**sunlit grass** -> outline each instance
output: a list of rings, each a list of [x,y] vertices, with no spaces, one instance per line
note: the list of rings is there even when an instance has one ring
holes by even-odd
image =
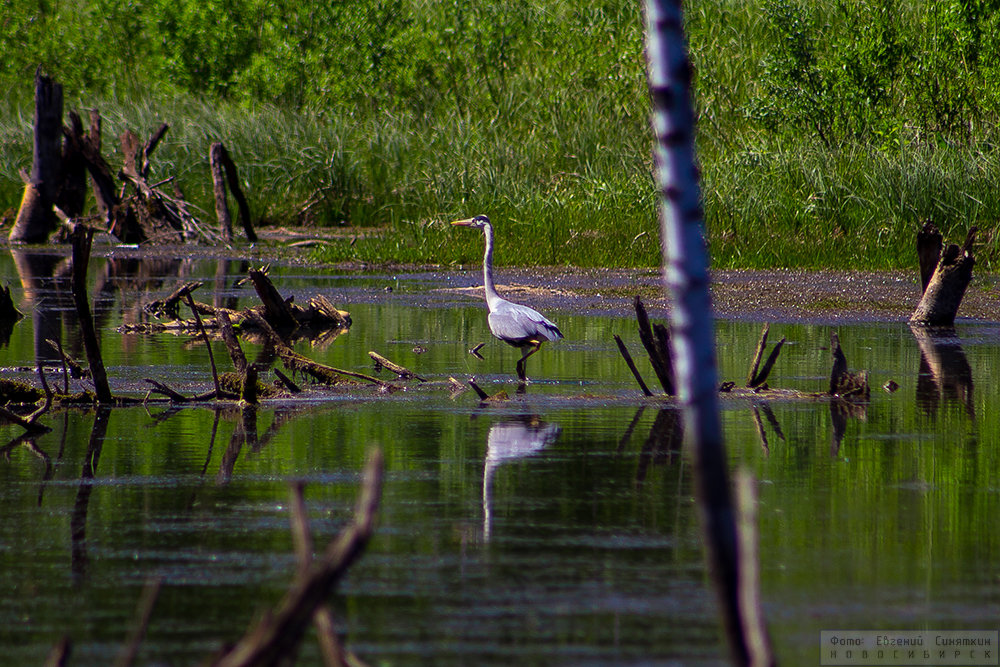
[[[207,220],[214,218],[208,162],[210,143],[223,141],[236,162],[258,224],[344,230],[343,238],[317,251],[317,260],[334,261],[464,264],[479,259],[482,241],[445,225],[451,219],[486,213],[497,229],[497,261],[507,264],[649,267],[660,264],[656,188],[652,176],[649,110],[643,71],[640,13],[632,4],[609,2],[575,5],[534,0],[518,6],[539,32],[529,41],[508,30],[510,69],[494,69],[474,47],[491,35],[481,23],[460,24],[469,33],[451,33],[431,61],[466,78],[454,81],[436,80],[441,89],[411,92],[392,103],[308,105],[290,109],[235,96],[227,101],[131,80],[102,95],[66,90],[66,109],[97,107],[104,117],[104,152],[112,167],[122,164],[118,138],[127,127],[145,137],[165,120],[172,127],[153,157],[153,180],[171,177]],[[770,0],[744,3],[703,0],[686,4],[699,131],[698,140],[705,216],[715,267],[793,267],[898,268],[914,266],[913,236],[924,220],[933,219],[951,240],[962,240],[970,224],[980,225],[979,267],[990,269],[1000,260],[992,228],[1000,212],[995,128],[980,123],[970,141],[900,136],[888,145],[847,140],[830,147],[806,129],[772,131],[751,120],[748,102],[762,91],[763,64],[774,48],[766,17]],[[30,101],[14,96],[0,104],[0,210],[16,207],[23,186],[17,172],[30,166]],[[459,19],[452,12],[463,9],[519,24],[513,15],[495,16],[477,5],[418,3],[413,10],[429,31]],[[822,15],[841,16],[832,4],[819,3]]]

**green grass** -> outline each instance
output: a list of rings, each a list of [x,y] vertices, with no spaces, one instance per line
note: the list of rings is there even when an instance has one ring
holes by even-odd
[[[116,138],[128,126],[146,135],[164,119],[173,126],[154,156],[152,180],[174,176],[188,199],[206,212],[212,210],[207,154],[211,141],[223,140],[237,163],[255,216],[262,223],[342,228],[356,241],[336,241],[316,254],[323,261],[471,263],[479,260],[482,242],[446,225],[452,219],[486,212],[497,227],[497,261],[504,264],[646,267],[660,263],[656,188],[651,175],[651,145],[638,4],[617,0],[569,3],[558,0],[526,0],[501,6],[417,0],[353,4],[321,15],[298,15],[295,2],[245,3],[255,18],[256,33],[234,23],[219,27],[226,40],[204,26],[226,23],[223,1],[143,4],[101,0],[106,13],[134,22],[147,38],[117,49],[121,37],[85,3],[66,1],[41,19],[29,21],[30,7],[0,26],[0,45],[27,38],[34,47],[12,51],[12,65],[0,78],[12,93],[0,109],[0,208],[17,207],[21,187],[17,172],[30,165],[31,64],[40,61],[66,85],[67,108],[99,107],[105,118],[105,152],[112,165],[120,164]],[[978,3],[819,2],[696,0],[685,5],[695,79],[704,206],[713,264],[718,267],[912,268],[914,235],[924,220],[933,219],[951,240],[962,240],[969,225],[980,225],[979,264],[989,271],[1000,259],[993,229],[1000,212],[996,180],[1000,42],[991,13],[977,12]],[[207,58],[170,50],[167,32]],[[180,24],[152,19],[159,4],[167,17],[194,11]],[[85,54],[106,65],[97,73],[80,67]],[[86,40],[77,26],[88,22],[101,39]]]

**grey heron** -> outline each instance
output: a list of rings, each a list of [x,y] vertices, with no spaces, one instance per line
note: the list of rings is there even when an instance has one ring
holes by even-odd
[[[493,259],[494,239],[493,228],[487,215],[479,215],[472,218],[454,221],[452,225],[476,228],[483,231],[486,244],[483,265],[485,296],[489,312],[488,319],[489,328],[495,337],[522,350],[522,356],[516,365],[518,377],[522,382],[527,381],[525,366],[526,359],[539,350],[542,343],[562,339],[563,335],[555,324],[535,310],[526,306],[514,303],[503,298],[496,291],[493,278]]]

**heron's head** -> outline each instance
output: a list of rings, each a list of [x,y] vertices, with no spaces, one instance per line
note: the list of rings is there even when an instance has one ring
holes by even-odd
[[[490,225],[489,218],[485,215],[478,215],[474,217],[450,222],[450,225],[471,227],[481,229]]]

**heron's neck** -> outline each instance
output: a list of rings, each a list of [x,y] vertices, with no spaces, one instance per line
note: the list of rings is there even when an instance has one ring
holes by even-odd
[[[494,238],[492,227],[489,225],[484,226],[485,243],[485,249],[483,270],[484,276],[484,285],[486,298],[488,305],[491,310],[494,308],[494,304],[501,298],[496,291],[493,279],[493,260]]]

